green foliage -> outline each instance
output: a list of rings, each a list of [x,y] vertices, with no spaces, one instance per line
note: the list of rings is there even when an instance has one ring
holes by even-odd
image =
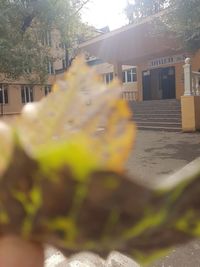
[[[168,29],[169,29],[175,32],[181,39],[185,48],[189,50],[194,52],[200,48],[200,16],[199,18],[200,10],[200,1],[198,0],[189,0],[191,1],[183,0],[171,0],[170,3],[171,9],[168,15],[164,17],[164,22]]]
[[[157,13],[163,9],[165,8],[168,3],[168,0],[134,0],[133,3],[128,1],[127,5],[125,9],[125,14],[130,24],[138,21],[139,20]]]
[[[164,34],[168,31],[172,31],[176,33],[177,37],[179,37],[182,41],[183,45],[186,49],[194,52],[199,49],[200,35],[200,21],[199,17],[200,9],[200,0],[145,0],[136,0],[136,1],[128,3],[125,9],[125,14],[128,19],[129,23],[137,22],[142,19],[146,17],[150,16],[159,12],[167,7],[168,11],[164,13],[154,22],[154,27],[156,24],[156,28],[160,34]]]
[[[52,29],[58,29],[61,35],[60,42],[66,44],[67,48],[71,47],[79,32],[79,26],[82,25],[79,12],[80,8],[84,5],[85,1],[76,0],[72,1],[68,0],[20,0],[0,0],[0,73],[4,73],[6,75],[6,79],[16,79],[22,76],[26,78],[30,76],[29,70],[34,74],[36,74],[33,79],[44,81],[47,74],[47,61],[49,60],[54,61],[58,57],[52,53],[50,47],[42,44],[46,33],[52,31]]]

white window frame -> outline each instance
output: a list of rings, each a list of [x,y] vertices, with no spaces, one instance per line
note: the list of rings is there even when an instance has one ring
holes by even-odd
[[[33,87],[28,85],[23,85],[21,88],[21,100],[23,104],[29,103],[34,101],[33,98],[34,100],[33,91]],[[24,95],[24,102],[23,99],[23,93]]]
[[[0,100],[0,104],[6,105],[4,104],[8,104],[8,87],[6,85],[2,84],[0,84],[0,97],[2,93],[2,101],[3,99],[2,103],[1,102]],[[6,92],[7,94],[7,101],[5,101],[6,99]]]
[[[125,76],[125,81],[122,82],[124,83],[132,83],[137,81],[137,73],[136,68],[129,68],[131,69],[127,69],[123,71]],[[128,72],[131,71],[131,81],[128,81]],[[133,78],[136,77],[136,79]]]
[[[48,61],[47,66],[47,70],[48,74],[53,75],[51,74],[55,74],[54,65],[52,61]]]

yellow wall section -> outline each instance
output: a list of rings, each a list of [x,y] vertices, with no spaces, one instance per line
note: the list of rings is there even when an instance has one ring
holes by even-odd
[[[200,130],[200,96],[182,96],[181,99],[181,103],[182,121],[182,128],[183,132],[193,132],[197,130]]]

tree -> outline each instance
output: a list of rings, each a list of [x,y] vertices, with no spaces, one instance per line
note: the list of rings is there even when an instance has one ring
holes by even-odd
[[[47,62],[50,60],[55,60],[52,56],[50,52],[51,49],[45,43],[46,34],[56,27],[60,32],[61,38],[60,42],[65,43],[68,48],[79,32],[81,21],[79,12],[82,8],[89,0],[0,0],[0,73],[3,73],[1,81],[5,77],[8,79],[15,79],[21,76],[27,76],[26,73],[31,69],[33,73],[36,73],[37,78],[44,80],[44,78],[47,73]]]
[[[129,21],[129,23],[137,22],[138,20],[149,16],[159,12],[167,6],[168,0],[136,0],[132,3],[133,2],[128,2],[126,7],[125,9],[125,13]]]
[[[200,0],[170,0],[170,3],[171,9],[168,15],[164,16],[163,20],[167,28],[175,32],[182,40],[183,44],[188,50],[195,51],[200,48],[200,16],[199,18],[200,10]]]
[[[136,0],[133,2],[128,2],[125,12],[130,24],[139,20],[152,15],[168,7],[169,7],[168,11],[155,21],[154,22],[154,26],[157,25],[156,30],[158,30],[159,34],[166,33],[166,30],[175,32],[176,34],[182,41],[183,46],[188,50],[195,51],[199,49],[200,37],[200,20],[199,16],[200,12],[200,0],[146,0]]]

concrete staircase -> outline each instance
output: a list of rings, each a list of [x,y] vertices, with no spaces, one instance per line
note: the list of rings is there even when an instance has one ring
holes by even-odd
[[[180,101],[173,99],[171,100],[155,100],[139,102],[130,102],[130,106],[133,111],[133,119],[136,123],[139,129],[148,130],[156,130],[169,131],[180,132],[181,130],[181,110]]]

